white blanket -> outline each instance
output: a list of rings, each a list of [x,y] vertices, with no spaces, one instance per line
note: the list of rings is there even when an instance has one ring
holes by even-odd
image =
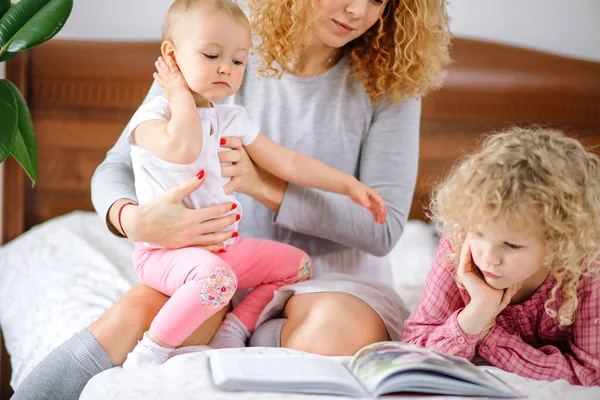
[[[132,244],[128,241],[114,237],[107,230],[104,223],[96,214],[87,212],[74,212],[39,225],[0,249],[0,322],[13,368],[11,385],[16,388],[31,370],[53,349],[97,318],[117,300],[137,279],[131,265]],[[117,368],[105,372],[93,378],[84,391],[83,399],[129,399],[198,398],[200,391],[204,399],[231,398],[231,394],[214,391],[207,377],[204,353],[194,353],[175,356],[162,366],[150,371],[130,372]],[[409,221],[401,240],[391,254],[391,262],[396,280],[395,287],[411,309],[415,308],[434,255],[437,239],[432,227],[417,221]],[[528,380],[504,372],[507,381],[535,398],[548,399],[575,398],[579,400],[600,398],[599,390],[572,387],[562,380],[551,384]],[[243,394],[241,398],[279,399],[285,395],[269,394]],[[289,352],[282,349],[246,349],[242,351]],[[285,398],[296,398],[286,393]]]
[[[165,364],[148,371],[126,371],[121,368],[114,368],[100,374],[91,380],[84,390],[80,399],[84,400],[125,399],[132,400],[163,399],[183,399],[228,400],[234,398],[238,400],[323,399],[333,400],[350,398],[335,396],[295,395],[287,393],[222,392],[213,387],[207,367],[207,355],[216,351],[286,355],[286,354],[303,354],[293,350],[268,348],[247,348],[243,349],[216,350],[179,355],[171,358]],[[559,399],[596,400],[600,399],[600,388],[587,388],[572,386],[566,381],[545,382],[532,380],[494,368],[490,368],[494,374],[510,384],[512,388],[530,399],[546,400]],[[429,398],[447,399],[449,397],[435,396],[425,396]],[[406,396],[386,396],[385,399],[398,397],[406,400]]]

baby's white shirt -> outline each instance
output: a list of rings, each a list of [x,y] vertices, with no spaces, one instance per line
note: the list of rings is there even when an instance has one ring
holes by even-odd
[[[202,186],[184,199],[184,205],[191,209],[197,209],[226,202],[233,202],[237,205],[237,209],[231,212],[239,213],[242,218],[243,212],[241,204],[234,196],[225,194],[222,186],[229,182],[230,178],[221,176],[221,164],[218,157],[219,151],[228,151],[228,148],[220,148],[220,138],[231,136],[239,137],[244,145],[249,145],[255,140],[259,133],[259,127],[257,123],[250,119],[245,109],[238,105],[215,105],[211,108],[198,108],[198,113],[201,119],[202,133],[202,150],[198,158],[192,164],[176,164],[165,161],[143,148],[134,144],[131,138],[131,134],[141,123],[151,120],[169,120],[171,116],[168,99],[159,96],[138,108],[127,128],[128,141],[131,145],[131,156],[135,180],[135,189],[139,204],[144,204],[154,197],[178,185],[195,176],[203,169],[205,173],[205,180]],[[238,221],[232,226],[226,230],[238,230]],[[225,245],[230,244],[234,240],[228,240]]]

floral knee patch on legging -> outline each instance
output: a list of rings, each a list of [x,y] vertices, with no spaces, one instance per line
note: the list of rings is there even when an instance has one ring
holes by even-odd
[[[205,280],[202,286],[200,295],[201,297],[201,303],[208,308],[216,308],[221,307],[229,303],[237,288],[237,279],[234,272],[229,267],[221,266],[216,268]]]
[[[309,257],[303,257],[300,263],[298,276],[298,282],[300,282],[305,281],[310,279],[312,274],[312,263]]]

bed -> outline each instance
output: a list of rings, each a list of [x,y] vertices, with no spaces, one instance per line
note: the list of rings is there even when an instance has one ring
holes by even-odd
[[[0,250],[0,325],[2,329],[0,363],[0,400],[10,398],[10,381],[16,387],[27,374],[49,351],[96,318],[136,281],[129,263],[131,244],[108,233],[102,220],[92,212],[89,190],[90,177],[145,94],[151,82],[151,73],[159,46],[155,43],[84,42],[53,40],[19,56],[7,64],[7,77],[18,85],[30,104],[39,143],[40,175],[33,188],[13,158],[4,162],[3,191],[3,246]],[[578,136],[588,145],[600,145],[600,63],[570,59],[515,47],[466,39],[455,39],[453,43],[453,63],[441,89],[425,98],[423,105],[419,176],[406,233],[391,254],[396,279],[394,285],[410,307],[416,306],[438,239],[433,227],[425,222],[425,207],[431,187],[452,162],[476,143],[481,134],[513,124],[537,123],[562,128]],[[111,398],[193,398],[201,391],[204,397],[214,399],[231,397],[213,390],[207,377],[204,360],[206,353],[192,352],[174,357],[158,370],[163,376],[112,369],[92,379],[82,394],[82,399]],[[511,374],[499,372],[504,378],[531,398],[600,398],[599,388],[587,389],[569,386],[565,381],[549,383],[527,380]],[[287,353],[286,349],[248,349],[243,351]],[[264,394],[261,398],[280,399],[280,395]],[[256,394],[241,394],[237,397],[259,398]]]

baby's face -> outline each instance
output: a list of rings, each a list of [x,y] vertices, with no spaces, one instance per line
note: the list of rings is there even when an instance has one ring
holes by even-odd
[[[191,18],[183,18],[181,23],[195,24],[179,31],[188,35],[183,38],[177,38],[175,42],[176,48],[175,54],[177,63],[190,89],[207,100],[217,101],[232,95],[238,90],[242,82],[251,42],[251,37],[248,29],[230,16],[223,12],[199,12]]]

